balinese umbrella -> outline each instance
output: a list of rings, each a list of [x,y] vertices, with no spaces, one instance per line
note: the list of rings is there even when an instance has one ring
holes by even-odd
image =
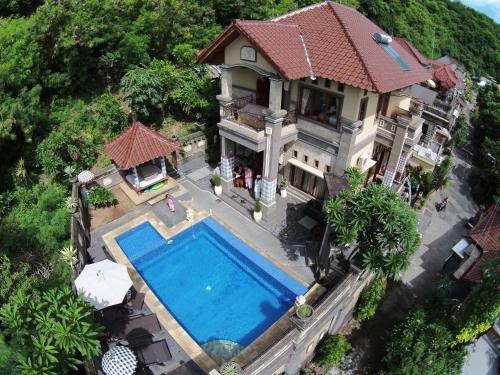
[[[132,375],[137,367],[137,360],[134,354],[128,347],[124,346],[115,346],[109,350],[104,354],[101,362],[103,371],[108,375]]]
[[[103,308],[121,303],[132,284],[131,280],[126,267],[106,259],[100,262],[87,265],[76,279],[75,284],[78,293],[87,301],[93,304],[98,311]]]
[[[91,171],[85,170],[78,174],[77,178],[79,182],[85,184],[90,182],[94,180],[95,176]]]

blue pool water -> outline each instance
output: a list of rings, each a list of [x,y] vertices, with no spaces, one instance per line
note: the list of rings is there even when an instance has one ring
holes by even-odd
[[[178,234],[167,241],[148,222],[141,224],[116,238],[118,243],[150,288],[176,319],[200,346],[212,340],[229,340],[246,347],[275,322],[293,305],[295,297],[305,293],[307,289],[252,249],[213,219],[209,217]]]

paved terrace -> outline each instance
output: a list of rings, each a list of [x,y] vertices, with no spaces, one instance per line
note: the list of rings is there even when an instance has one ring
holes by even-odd
[[[187,206],[197,212],[203,211],[210,212],[219,220],[228,225],[245,241],[250,243],[262,253],[276,262],[297,280],[305,285],[310,286],[314,283],[314,275],[310,268],[306,266],[304,250],[284,243],[273,234],[272,228],[266,226],[266,222],[261,226],[256,224],[251,217],[235,209],[230,205],[215,196],[211,188],[203,184],[188,178],[180,178],[181,189],[173,194],[176,202],[176,213],[171,213],[168,209],[164,199],[154,204],[145,203],[138,205],[137,209],[108,224],[98,228],[91,233],[91,243],[90,252],[96,256],[95,261],[101,260],[106,257],[113,258],[109,252],[103,249],[105,245],[103,236],[145,215],[152,213],[163,224],[168,228],[178,225],[185,221]],[[151,366],[150,369],[152,374],[202,374],[203,372],[167,331],[163,330],[154,339],[165,339],[172,355],[172,359],[164,366]],[[288,203],[292,204],[295,202],[292,197]],[[146,313],[150,313],[149,308],[145,307]]]

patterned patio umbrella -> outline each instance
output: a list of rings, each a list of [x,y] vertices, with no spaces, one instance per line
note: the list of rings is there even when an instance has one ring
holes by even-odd
[[[87,183],[93,181],[95,177],[94,173],[90,172],[92,171],[85,170],[78,174],[77,178],[80,183]]]
[[[103,371],[108,375],[132,375],[137,367],[137,360],[134,354],[128,347],[124,346],[115,346],[108,351],[104,354],[101,363]]]
[[[106,307],[118,304],[122,302],[127,292],[133,284],[125,265],[118,264],[107,259],[100,262],[86,265],[82,272],[75,280],[75,286],[78,292],[85,300],[94,305],[96,309],[100,310]]]

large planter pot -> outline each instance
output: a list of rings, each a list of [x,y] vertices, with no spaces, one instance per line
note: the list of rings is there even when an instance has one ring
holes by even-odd
[[[256,222],[260,222],[262,218],[262,211],[256,212],[255,210],[253,214],[254,219]]]
[[[214,191],[217,196],[220,196],[222,193],[222,186],[220,185],[217,186],[217,184],[214,188]]]
[[[286,198],[287,196],[287,190],[285,187],[284,189],[280,189],[280,194],[282,198]]]
[[[307,304],[302,304],[296,308],[296,316],[302,321],[306,322],[311,320],[314,313],[314,311],[313,307]]]

